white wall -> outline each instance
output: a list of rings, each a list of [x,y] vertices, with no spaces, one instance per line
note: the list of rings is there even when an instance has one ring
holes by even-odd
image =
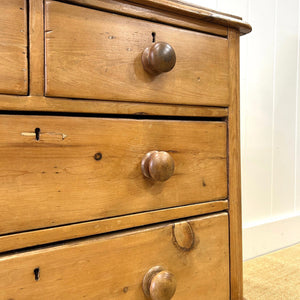
[[[252,33],[241,38],[241,132],[242,178],[243,232],[243,248],[244,260],[300,242],[300,99],[300,58],[300,0],[190,0],[187,1],[218,10],[238,15],[251,24],[253,28]]]

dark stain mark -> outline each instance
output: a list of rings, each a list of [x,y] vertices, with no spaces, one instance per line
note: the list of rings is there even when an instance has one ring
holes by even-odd
[[[124,287],[123,290],[124,293],[127,293],[128,291],[128,287]]]
[[[39,268],[35,268],[34,271],[35,280],[38,281],[40,278],[40,268],[38,267]]]
[[[202,183],[203,187],[206,187],[206,184],[203,178]]]
[[[47,172],[43,171],[42,170],[42,174],[45,174]]]
[[[94,155],[94,159],[98,161],[102,159],[102,154],[103,153],[99,152]]]
[[[59,174],[59,172],[54,172],[57,174]]]
[[[58,192],[61,192],[59,189]]]

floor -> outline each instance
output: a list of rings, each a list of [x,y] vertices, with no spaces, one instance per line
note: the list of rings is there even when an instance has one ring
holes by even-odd
[[[300,300],[300,244],[287,248],[244,262],[244,299],[249,300]]]

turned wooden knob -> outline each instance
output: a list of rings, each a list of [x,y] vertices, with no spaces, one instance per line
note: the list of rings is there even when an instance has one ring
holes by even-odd
[[[143,282],[143,289],[146,296],[153,300],[170,300],[175,293],[176,289],[176,281],[174,276],[171,272],[164,270],[162,266],[157,266],[152,268],[148,271],[144,277]]]
[[[176,55],[174,50],[170,44],[163,42],[158,42],[149,47],[147,47],[144,51],[142,55],[142,60],[143,66],[146,71],[151,74],[157,75],[164,72],[168,72],[172,70],[175,65],[176,61]]]
[[[153,180],[160,181],[165,181],[167,180],[173,175],[175,166],[174,165],[174,161],[170,154],[164,151],[151,151],[146,154],[143,158],[141,164],[142,173],[143,173],[145,177],[155,179]]]

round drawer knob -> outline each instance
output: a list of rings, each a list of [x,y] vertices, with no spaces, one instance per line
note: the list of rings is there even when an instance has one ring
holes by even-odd
[[[176,281],[174,276],[170,271],[164,270],[161,266],[157,266],[150,269],[145,276],[143,280],[143,289],[146,296],[153,300],[170,300],[175,293],[176,289]]]
[[[164,151],[151,151],[146,154],[143,158],[141,163],[141,167],[143,175],[148,178],[151,178],[157,181],[165,181],[167,180],[173,175],[175,166],[174,165],[174,161],[170,154]]]
[[[143,66],[146,71],[151,74],[157,75],[164,72],[168,72],[172,70],[175,65],[176,61],[176,55],[174,50],[170,44],[163,42],[158,42],[149,47],[147,47],[144,51],[142,55],[142,60]]]

